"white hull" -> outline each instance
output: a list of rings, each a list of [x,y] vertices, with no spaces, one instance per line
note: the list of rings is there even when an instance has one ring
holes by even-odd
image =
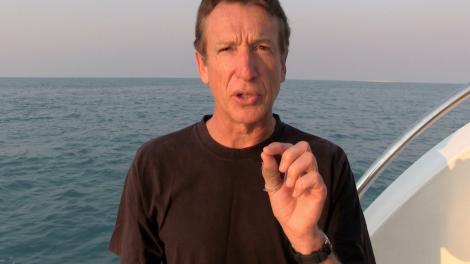
[[[451,135],[426,153],[389,186],[365,211],[365,215],[377,261],[381,264],[394,263],[424,263],[428,264],[441,263],[470,263],[470,122],[468,124]]]

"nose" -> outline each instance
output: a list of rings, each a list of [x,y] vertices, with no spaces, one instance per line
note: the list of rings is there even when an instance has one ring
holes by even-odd
[[[257,77],[258,73],[257,74],[256,59],[252,51],[248,48],[238,49],[237,60],[237,66],[236,73],[237,77],[243,80],[247,81],[251,81],[255,79]]]

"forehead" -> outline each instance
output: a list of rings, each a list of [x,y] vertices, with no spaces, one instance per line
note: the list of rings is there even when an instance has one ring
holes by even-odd
[[[232,41],[255,40],[260,38],[272,40],[274,43],[277,38],[279,32],[278,27],[278,20],[267,12],[263,7],[252,4],[228,3],[223,2],[223,3],[218,4],[205,20],[204,31],[207,44],[216,41]]]

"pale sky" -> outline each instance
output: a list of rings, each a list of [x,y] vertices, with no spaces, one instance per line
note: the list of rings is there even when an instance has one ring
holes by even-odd
[[[171,1],[149,0],[0,0],[0,77],[197,77],[192,43],[195,17],[199,0],[175,0]],[[283,0],[282,3],[289,18],[292,30],[291,44],[287,68],[287,79],[435,82],[470,83],[470,0],[359,0],[351,1],[329,0]]]

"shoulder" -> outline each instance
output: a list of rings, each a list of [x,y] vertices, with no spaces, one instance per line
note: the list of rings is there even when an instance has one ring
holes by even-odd
[[[152,192],[161,194],[171,189],[173,169],[182,167],[182,160],[180,159],[182,151],[189,151],[190,145],[194,145],[195,132],[194,131],[197,124],[192,125],[177,131],[151,139],[140,146],[135,154],[128,177],[133,181],[137,182],[142,186],[146,186],[147,190],[152,190]]]
[[[140,146],[136,153],[135,158],[136,161],[146,161],[169,157],[176,155],[183,149],[188,147],[195,142],[196,134],[196,129],[198,122],[189,126],[171,133],[154,138],[146,142]]]

